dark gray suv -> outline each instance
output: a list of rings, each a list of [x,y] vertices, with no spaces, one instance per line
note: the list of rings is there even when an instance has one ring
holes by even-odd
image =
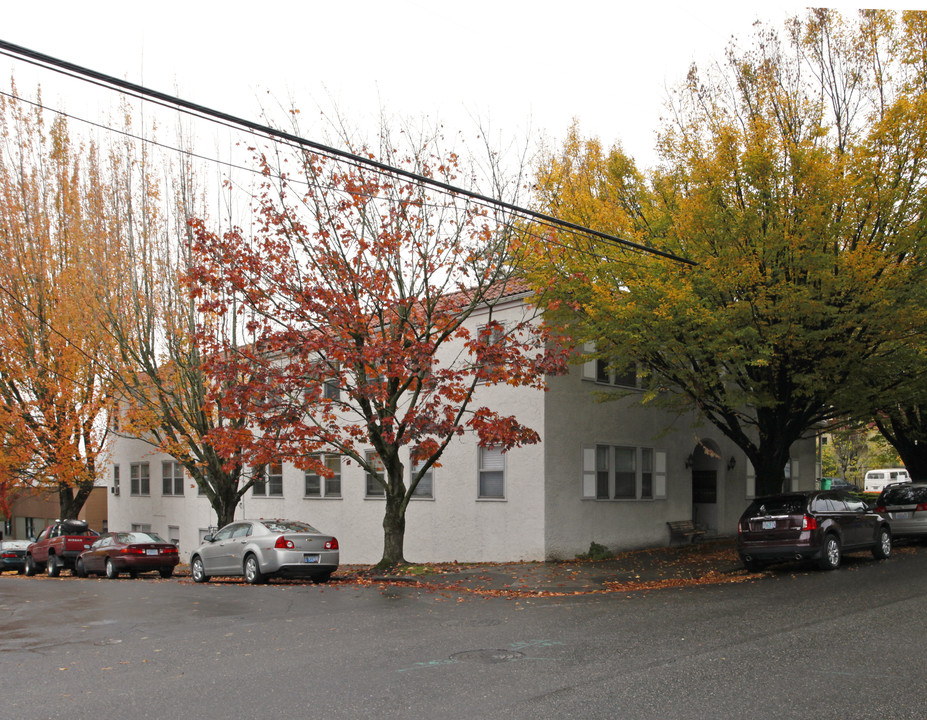
[[[870,551],[877,560],[890,556],[892,545],[891,527],[884,517],[870,509],[866,503],[842,491],[806,491],[765,497],[754,500],[742,515],[738,524],[738,552],[746,568],[751,571],[759,571],[768,564],[792,560],[814,560],[824,571],[839,567],[843,552]]]

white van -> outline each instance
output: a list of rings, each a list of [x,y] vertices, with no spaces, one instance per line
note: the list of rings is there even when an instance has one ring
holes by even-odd
[[[899,482],[911,482],[911,479],[907,471],[903,468],[887,468],[867,471],[864,480],[864,492],[880,492],[887,484]]]

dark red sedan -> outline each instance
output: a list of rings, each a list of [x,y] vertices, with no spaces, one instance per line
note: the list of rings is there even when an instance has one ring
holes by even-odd
[[[82,578],[90,574],[105,575],[111,579],[116,578],[122,573],[127,572],[133,578],[143,572],[158,572],[162,578],[168,578],[172,576],[175,567],[179,562],[178,548],[152,532],[131,531],[133,532],[110,532],[101,536],[86,550],[79,555],[75,567],[75,574]]]

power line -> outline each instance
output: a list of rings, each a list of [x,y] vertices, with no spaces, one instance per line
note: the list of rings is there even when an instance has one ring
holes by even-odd
[[[156,103],[196,117],[217,121],[230,127],[243,128],[267,137],[296,145],[333,158],[372,168],[377,171],[408,179],[452,195],[462,196],[546,224],[598,238],[636,252],[646,253],[691,266],[697,265],[694,261],[622,238],[494,198],[368,158],[303,138],[299,136],[179,98],[20,46],[0,40],[0,54],[17,59],[110,89],[114,89],[134,97]]]

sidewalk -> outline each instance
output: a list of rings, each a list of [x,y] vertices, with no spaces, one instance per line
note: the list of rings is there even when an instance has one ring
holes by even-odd
[[[560,596],[646,590],[694,585],[739,582],[752,578],[744,569],[736,552],[734,539],[724,538],[682,545],[626,552],[604,561],[582,561],[466,564],[448,563],[404,567],[405,574],[371,575],[368,567],[342,566],[332,579],[332,584],[402,585],[437,591],[489,596]]]

